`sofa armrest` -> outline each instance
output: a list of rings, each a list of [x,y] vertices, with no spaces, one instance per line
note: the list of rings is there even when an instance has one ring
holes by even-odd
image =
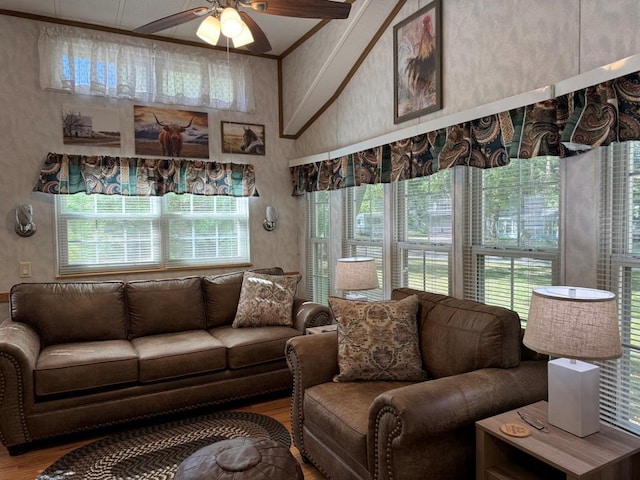
[[[0,442],[8,446],[30,442],[30,437],[25,420],[25,412],[34,404],[34,396],[33,373],[40,350],[40,339],[36,332],[26,324],[5,320],[0,326]]]
[[[334,375],[338,373],[338,366],[337,355],[338,351],[337,340],[337,332],[293,337],[287,341],[285,350],[287,363],[293,376],[293,384],[291,410],[291,424],[292,434],[295,446],[299,449],[303,456],[305,455],[302,431],[304,420],[304,412],[303,407],[305,390],[311,386],[332,381]]]
[[[446,457],[438,446],[438,441],[461,429],[473,428],[475,421],[547,398],[547,367],[544,361],[523,361],[518,367],[505,369],[497,368],[482,369],[458,375],[422,382],[388,391],[379,395],[374,401],[369,411],[368,444],[370,472],[375,479],[390,479],[392,471],[395,478],[411,478],[414,473],[421,471],[440,471],[439,462],[456,461]]]
[[[294,327],[300,331],[305,332],[307,328],[331,324],[333,321],[333,316],[329,307],[314,302],[297,300],[294,303],[293,319]]]

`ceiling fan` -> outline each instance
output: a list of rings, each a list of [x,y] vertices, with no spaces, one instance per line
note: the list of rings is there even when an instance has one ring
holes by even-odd
[[[205,0],[212,5],[208,7],[197,7],[156,20],[133,30],[135,33],[150,34],[170,28],[199,18],[203,18],[197,33],[198,37],[210,44],[216,45],[221,34],[232,39],[235,48],[246,46],[251,53],[258,54],[268,52],[272,48],[264,32],[252,18],[242,9],[248,9],[261,13],[291,17],[329,19],[343,19],[349,16],[351,4],[328,0],[270,0],[266,1],[250,0]]]

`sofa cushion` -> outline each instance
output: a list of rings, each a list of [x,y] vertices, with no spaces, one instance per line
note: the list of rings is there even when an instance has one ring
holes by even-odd
[[[138,378],[138,358],[135,350],[128,340],[108,340],[96,342],[82,342],[52,345],[44,348],[38,357],[34,373],[34,378],[36,395],[42,396],[108,387],[121,384],[136,382]]]
[[[25,283],[14,285],[10,293],[11,316],[14,321],[28,324],[38,333],[43,347],[62,343],[126,339],[128,322],[124,294],[125,290],[124,282],[115,281],[111,282],[77,282]]]
[[[191,330],[204,329],[206,325],[201,281],[200,277],[189,277],[191,278],[135,281],[128,282],[126,286],[126,295],[130,320],[130,338],[135,338],[143,336]]]
[[[206,305],[206,310],[207,328],[211,328],[223,325],[231,325],[235,317],[243,281],[244,271],[230,273],[213,276],[208,276],[203,278],[203,287]],[[272,275],[281,275],[285,272],[277,266],[272,268],[249,270],[254,272]]]
[[[401,300],[373,302],[347,300],[335,297],[329,297],[329,303],[338,324],[338,362],[340,373],[334,377],[334,381],[374,380],[416,381],[425,379],[420,353],[417,323],[418,297],[413,295]]]
[[[450,297],[439,302],[430,310],[421,327],[421,350],[425,367],[430,377],[437,378],[464,373],[478,369],[491,367],[508,368],[518,366],[520,358],[520,321],[517,313],[501,307],[491,306],[476,302]]]
[[[285,345],[288,339],[301,334],[299,330],[291,327],[277,326],[246,328],[237,328],[227,325],[208,330],[212,335],[223,343],[227,349],[227,363],[229,368],[236,369],[268,362],[284,359]]]
[[[139,378],[141,382],[147,382],[190,375],[226,369],[226,350],[220,341],[214,338],[206,330],[193,330],[195,331],[177,332],[136,338],[132,340],[133,345],[138,354],[139,360]]]
[[[232,326],[237,328],[244,327],[277,326],[293,326],[292,314],[293,302],[300,277],[299,275],[269,275],[252,272],[244,272],[243,281],[237,311]]]

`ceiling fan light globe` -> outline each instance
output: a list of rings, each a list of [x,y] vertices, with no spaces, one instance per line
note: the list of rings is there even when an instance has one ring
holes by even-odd
[[[207,16],[201,23],[196,33],[197,36],[204,41],[212,45],[216,45],[218,41],[221,32],[220,21],[216,18],[211,16]]]
[[[230,7],[226,7],[222,12],[220,16],[220,21],[222,33],[229,38],[233,38],[240,34],[244,23],[241,19],[238,12],[234,8]]]
[[[239,48],[246,45],[253,43],[254,41],[253,35],[245,23],[243,21],[243,25],[241,33],[235,37],[233,39],[234,48]]]

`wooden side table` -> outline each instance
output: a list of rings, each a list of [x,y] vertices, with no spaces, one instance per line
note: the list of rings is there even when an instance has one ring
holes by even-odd
[[[337,330],[337,324],[329,324],[331,325],[327,325],[315,327],[311,327],[306,329],[306,333],[307,335],[323,333],[336,332]]]
[[[584,438],[578,437],[548,424],[547,417],[547,402],[538,402],[522,408],[501,414],[476,422],[476,480],[540,479],[550,480],[557,479],[620,480],[640,478],[640,438],[617,429],[601,424],[600,431]],[[516,423],[526,426],[532,432],[529,436],[521,438],[508,435],[500,430],[500,426],[506,423]],[[549,432],[545,433],[527,425],[518,415],[519,410],[539,419],[547,425]]]

